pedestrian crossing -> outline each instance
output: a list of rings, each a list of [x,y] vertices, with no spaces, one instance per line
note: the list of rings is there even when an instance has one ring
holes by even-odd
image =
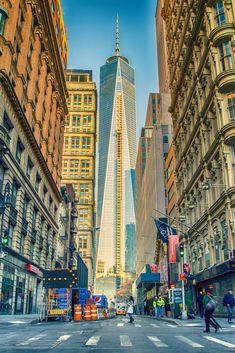
[[[160,334],[145,335],[144,333],[142,341],[143,344],[152,344],[153,348],[164,348],[164,352],[171,351],[173,347],[184,344],[186,352],[190,346],[190,351],[198,353],[198,349],[207,349],[209,343],[212,346],[218,351],[223,347],[235,349],[235,339],[233,344],[230,337],[229,341],[225,335],[223,338],[218,338],[211,335],[206,335],[198,336],[193,339],[180,335],[171,335],[171,340],[167,337]],[[87,338],[86,331],[75,331],[70,334],[65,333],[57,338],[52,339],[48,333],[38,334],[23,341],[15,344],[15,346],[22,347],[25,349],[36,346],[43,347],[48,346],[48,348],[54,348],[67,342],[79,343],[80,346],[98,348],[104,348],[106,344],[110,344],[109,338],[110,338],[108,333],[100,335],[94,334]],[[131,335],[123,334],[115,334],[113,337],[113,343],[115,347],[137,348],[139,344],[135,341],[135,334]],[[114,348],[109,346],[109,349]]]

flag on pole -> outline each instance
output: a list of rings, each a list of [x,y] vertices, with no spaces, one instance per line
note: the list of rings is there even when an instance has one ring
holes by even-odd
[[[161,219],[155,219],[154,217],[154,221],[156,226],[161,240],[165,243],[169,242],[168,241],[168,236],[171,235],[175,235],[177,234],[176,229],[171,227],[165,222],[160,220]]]

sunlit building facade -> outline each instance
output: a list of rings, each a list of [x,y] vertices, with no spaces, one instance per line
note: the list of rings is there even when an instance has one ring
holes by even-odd
[[[129,60],[119,54],[118,31],[117,27],[117,39],[115,55],[107,59],[106,63],[101,67],[100,74],[100,104],[99,127],[99,161],[98,184],[98,204],[97,210],[99,233],[97,255],[96,284],[96,292],[104,291],[110,298],[114,296],[117,289],[119,289],[123,278],[128,277],[128,273],[134,273],[135,269],[135,255],[132,250],[135,249],[135,172],[136,150],[136,128],[135,105],[135,83],[134,70],[129,64]]]
[[[76,195],[78,219],[77,220],[77,231],[75,239],[81,255],[88,269],[88,285],[93,286],[93,271],[94,265],[93,261],[94,249],[94,239],[93,235],[94,227],[94,209],[95,205],[94,194],[95,170],[96,122],[96,86],[92,79],[92,71],[86,70],[74,70],[66,70],[66,81],[69,94],[68,103],[68,107],[69,113],[65,121],[64,148],[63,146],[62,181],[63,184],[72,184]]]

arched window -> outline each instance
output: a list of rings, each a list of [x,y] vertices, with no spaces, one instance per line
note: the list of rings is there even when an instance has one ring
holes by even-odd
[[[3,35],[4,34],[5,24],[7,16],[7,12],[5,11],[1,8],[0,9],[0,35]]]

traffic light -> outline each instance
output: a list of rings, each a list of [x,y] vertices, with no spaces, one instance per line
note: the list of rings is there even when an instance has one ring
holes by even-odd
[[[180,257],[183,257],[184,255],[184,248],[183,244],[180,244]]]
[[[2,241],[3,245],[8,245],[8,239],[9,241],[8,236],[8,232],[6,231],[4,231]]]

